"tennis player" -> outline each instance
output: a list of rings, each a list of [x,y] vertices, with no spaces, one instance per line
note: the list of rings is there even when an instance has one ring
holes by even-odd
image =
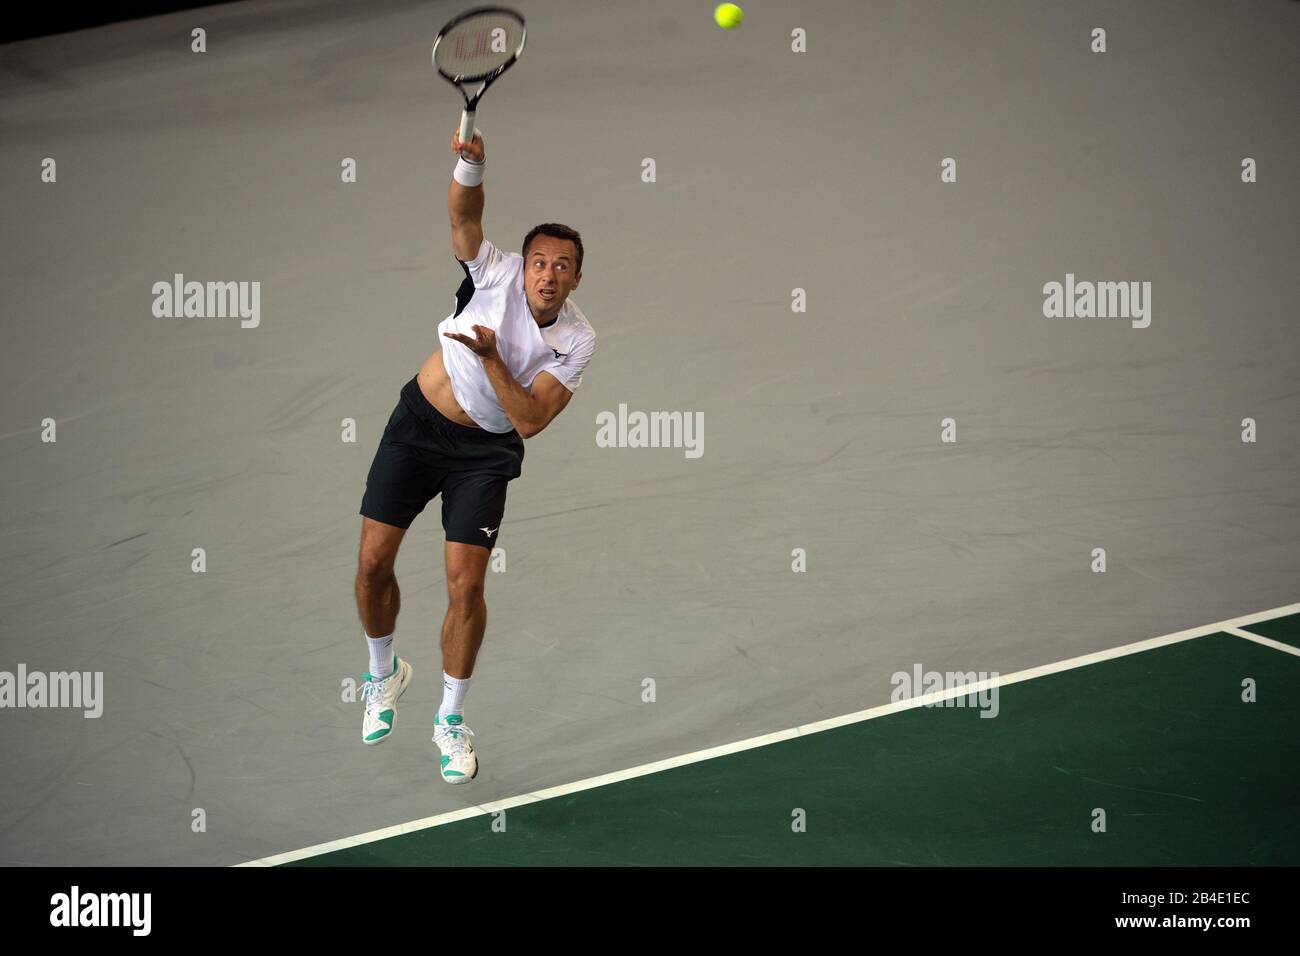
[[[448,600],[441,636],[444,695],[437,715],[433,740],[441,752],[441,776],[451,784],[467,783],[478,773],[477,759],[464,718],[464,701],[486,626],[485,573],[503,521],[508,482],[521,475],[525,440],[538,434],[567,406],[595,349],[595,334],[582,312],[569,297],[582,280],[583,244],[577,231],[554,222],[535,226],[524,238],[521,255],[501,251],[483,236],[485,148],[480,132],[464,145],[457,129],[450,144],[459,157],[448,192],[452,248],[465,273],[453,314],[439,324],[440,346],[402,390],[371,466],[360,511],[363,518],[355,591],[371,662],[363,684],[363,742],[378,745],[393,732],[397,700],[412,681],[412,666],[395,653],[395,629],[401,598],[393,567],[405,531],[433,497],[441,493]]]

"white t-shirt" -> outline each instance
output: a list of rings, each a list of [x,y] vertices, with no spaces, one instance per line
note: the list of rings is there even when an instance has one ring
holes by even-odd
[[[596,336],[585,316],[570,297],[565,302],[558,317],[544,328],[539,326],[528,307],[523,282],[523,255],[502,252],[485,238],[474,260],[464,263],[475,288],[472,296],[459,315],[448,316],[437,327],[444,363],[458,404],[481,428],[496,433],[507,433],[514,428],[500,403],[480,359],[464,344],[444,336],[444,332],[453,331],[474,338],[473,324],[491,328],[496,332],[496,348],[513,378],[527,390],[538,373],[547,371],[573,392],[580,386],[582,372],[595,351]]]

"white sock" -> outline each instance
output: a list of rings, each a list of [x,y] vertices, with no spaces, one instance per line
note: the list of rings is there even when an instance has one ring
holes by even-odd
[[[440,718],[452,714],[459,714],[463,716],[463,703],[471,678],[458,679],[450,676],[444,671],[443,677],[444,691],[444,696],[438,712]]]
[[[368,643],[370,663],[369,672],[373,677],[381,679],[389,676],[394,672],[395,658],[394,646],[395,634],[386,637],[372,638],[367,634],[366,638]]]

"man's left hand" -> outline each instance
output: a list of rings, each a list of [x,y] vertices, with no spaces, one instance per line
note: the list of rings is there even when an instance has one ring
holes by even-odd
[[[464,344],[482,359],[489,359],[496,356],[496,337],[493,329],[475,324],[471,327],[475,334],[474,338],[455,332],[446,332],[442,334]]]

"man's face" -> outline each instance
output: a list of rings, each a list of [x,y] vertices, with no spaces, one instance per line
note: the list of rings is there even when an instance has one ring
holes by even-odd
[[[576,247],[572,241],[539,234],[530,244],[524,261],[524,283],[527,301],[534,316],[542,325],[556,318],[571,291],[578,287],[581,276],[576,271]]]

